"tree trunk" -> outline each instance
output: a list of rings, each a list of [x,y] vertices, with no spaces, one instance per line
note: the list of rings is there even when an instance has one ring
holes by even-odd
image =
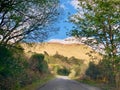
[[[115,76],[116,86],[117,90],[120,90],[120,72],[117,72]]]

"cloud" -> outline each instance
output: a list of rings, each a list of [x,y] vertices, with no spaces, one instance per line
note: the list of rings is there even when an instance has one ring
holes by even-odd
[[[71,0],[70,3],[75,9],[78,9],[79,7],[79,1],[77,0]]]

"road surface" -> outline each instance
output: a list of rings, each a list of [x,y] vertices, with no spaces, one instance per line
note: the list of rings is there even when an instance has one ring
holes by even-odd
[[[55,79],[50,81],[41,87],[36,90],[102,90],[96,87],[94,87],[84,84],[78,82],[73,80],[69,80],[68,78],[64,77],[59,77]]]

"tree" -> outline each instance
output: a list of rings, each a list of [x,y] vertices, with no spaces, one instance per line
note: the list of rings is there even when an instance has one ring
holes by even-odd
[[[120,66],[120,57],[119,59],[120,51],[120,0],[79,0],[79,6],[80,6],[78,10],[79,10],[77,14],[72,16],[71,22],[73,22],[76,26],[77,27],[73,30],[71,30],[70,35],[77,36],[77,37],[84,36],[90,38],[88,37],[92,37],[92,42],[91,39],[86,40],[88,41],[91,41],[91,44],[90,42],[86,44],[88,44],[94,46],[93,44],[98,45],[102,44],[105,47],[101,48],[105,51],[104,57],[108,60],[109,63],[107,64],[111,65],[112,69],[111,71],[113,71],[113,76],[116,75],[117,72],[120,72],[120,69],[117,68]],[[94,38],[94,43],[93,41]]]
[[[52,30],[49,27],[56,19],[58,15],[58,0],[0,0],[0,45],[3,45],[16,43],[24,39],[29,41],[34,40],[39,41],[43,39],[47,36],[48,31]],[[52,27],[53,31],[55,28]]]
[[[18,85],[21,86],[21,84],[23,81],[23,77],[27,78],[28,80],[28,78],[24,76],[27,75],[26,71],[27,67],[26,64],[27,66],[27,61],[25,60],[25,56],[23,55],[23,51],[14,49],[11,49],[11,50],[3,46],[0,46],[0,90],[16,90],[15,87],[16,89]]]
[[[30,67],[34,72],[38,72],[42,74],[43,73],[47,73],[48,71],[48,67],[47,63],[44,59],[44,55],[42,54],[35,54],[31,56],[30,61]]]

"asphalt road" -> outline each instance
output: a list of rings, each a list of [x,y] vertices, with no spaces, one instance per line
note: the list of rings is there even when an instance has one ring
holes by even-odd
[[[68,78],[59,78],[61,77],[57,78],[53,80],[50,81],[41,87],[36,90],[102,90],[96,87],[91,86],[77,82],[77,81],[66,79]]]

